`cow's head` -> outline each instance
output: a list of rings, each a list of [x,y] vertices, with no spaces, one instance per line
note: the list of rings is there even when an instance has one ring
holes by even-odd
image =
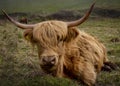
[[[56,68],[59,63],[59,61],[64,54],[65,52],[65,45],[70,43],[72,41],[76,39],[79,34],[78,30],[73,27],[76,26],[77,26],[84,22],[88,17],[90,14],[94,6],[94,4],[91,5],[93,6],[91,6],[89,11],[81,18],[75,21],[70,22],[56,21],[54,20],[41,22],[36,24],[23,24],[18,22],[13,19],[7,14],[6,13],[6,12],[2,10],[2,11],[4,14],[8,19],[10,21],[18,27],[25,30],[24,33],[24,37],[31,42],[31,43],[36,45],[38,49],[38,53],[40,60],[40,64],[43,69],[47,71],[51,71],[56,69]]]

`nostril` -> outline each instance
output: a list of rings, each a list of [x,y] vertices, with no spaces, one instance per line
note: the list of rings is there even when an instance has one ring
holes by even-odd
[[[54,57],[53,57],[50,62],[51,65],[54,65],[56,60]]]
[[[55,61],[50,62],[51,65],[54,65],[55,63]]]
[[[43,62],[47,62],[47,59],[45,58],[42,59]]]
[[[51,62],[55,62],[55,58],[53,57],[51,60]]]
[[[56,61],[56,58],[53,56],[45,56],[43,57],[42,55],[42,60],[43,64],[48,65],[54,65]]]

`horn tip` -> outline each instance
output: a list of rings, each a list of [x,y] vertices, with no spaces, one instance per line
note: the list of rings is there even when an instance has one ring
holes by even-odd
[[[94,1],[92,5],[94,6],[96,2],[96,0],[94,0]]]
[[[1,10],[4,15],[8,15],[7,14],[4,9],[1,9]]]
[[[5,10],[3,9],[0,10],[4,13],[5,13]]]

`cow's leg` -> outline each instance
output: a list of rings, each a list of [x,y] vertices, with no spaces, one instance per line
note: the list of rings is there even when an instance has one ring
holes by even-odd
[[[75,66],[74,64],[74,68],[70,71],[73,73],[74,77],[77,77],[75,79],[79,80],[77,81],[82,81],[88,86],[94,86],[95,85],[97,73],[95,71],[94,65],[90,64],[92,63],[86,62],[81,62],[77,63]]]
[[[96,73],[92,71],[87,72],[87,70],[83,75],[83,82],[89,86],[94,86],[95,85],[96,77]]]
[[[95,84],[97,73],[95,71],[94,65],[93,65],[88,62],[82,62],[84,63],[80,62],[79,61],[79,65],[74,66],[74,68],[77,68],[73,70],[73,72],[78,81],[82,81],[88,86],[94,86]]]
[[[95,85],[96,77],[97,75],[95,71],[94,66],[88,63],[86,63],[86,66],[85,66],[82,74],[80,75],[83,77],[81,77],[84,83],[88,85],[89,86],[94,86]]]
[[[108,62],[104,62],[104,66],[102,68],[103,71],[107,71],[112,72],[110,71],[114,70],[118,69],[118,66],[115,64],[109,61]]]

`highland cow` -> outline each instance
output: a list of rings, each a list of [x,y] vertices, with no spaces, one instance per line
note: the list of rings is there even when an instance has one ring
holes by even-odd
[[[40,61],[40,65],[43,70],[47,73],[49,73],[57,77],[64,77],[72,79],[75,79],[79,81],[83,81],[86,85],[91,86],[93,86],[94,85],[96,80],[97,75],[101,70],[103,66],[104,68],[104,63],[107,63],[108,61],[107,55],[106,54],[106,50],[103,44],[98,41],[97,39],[86,33],[79,30],[76,26],[80,25],[82,23],[87,19],[91,12],[94,6],[94,4],[92,4],[88,12],[81,18],[75,21],[67,22],[55,20],[45,21],[35,24],[23,24],[16,21],[9,16],[6,12],[2,10],[4,14],[8,19],[10,21],[18,27],[25,30],[24,32],[24,36],[26,40],[30,41],[32,44],[36,45],[38,49],[38,53]]]

